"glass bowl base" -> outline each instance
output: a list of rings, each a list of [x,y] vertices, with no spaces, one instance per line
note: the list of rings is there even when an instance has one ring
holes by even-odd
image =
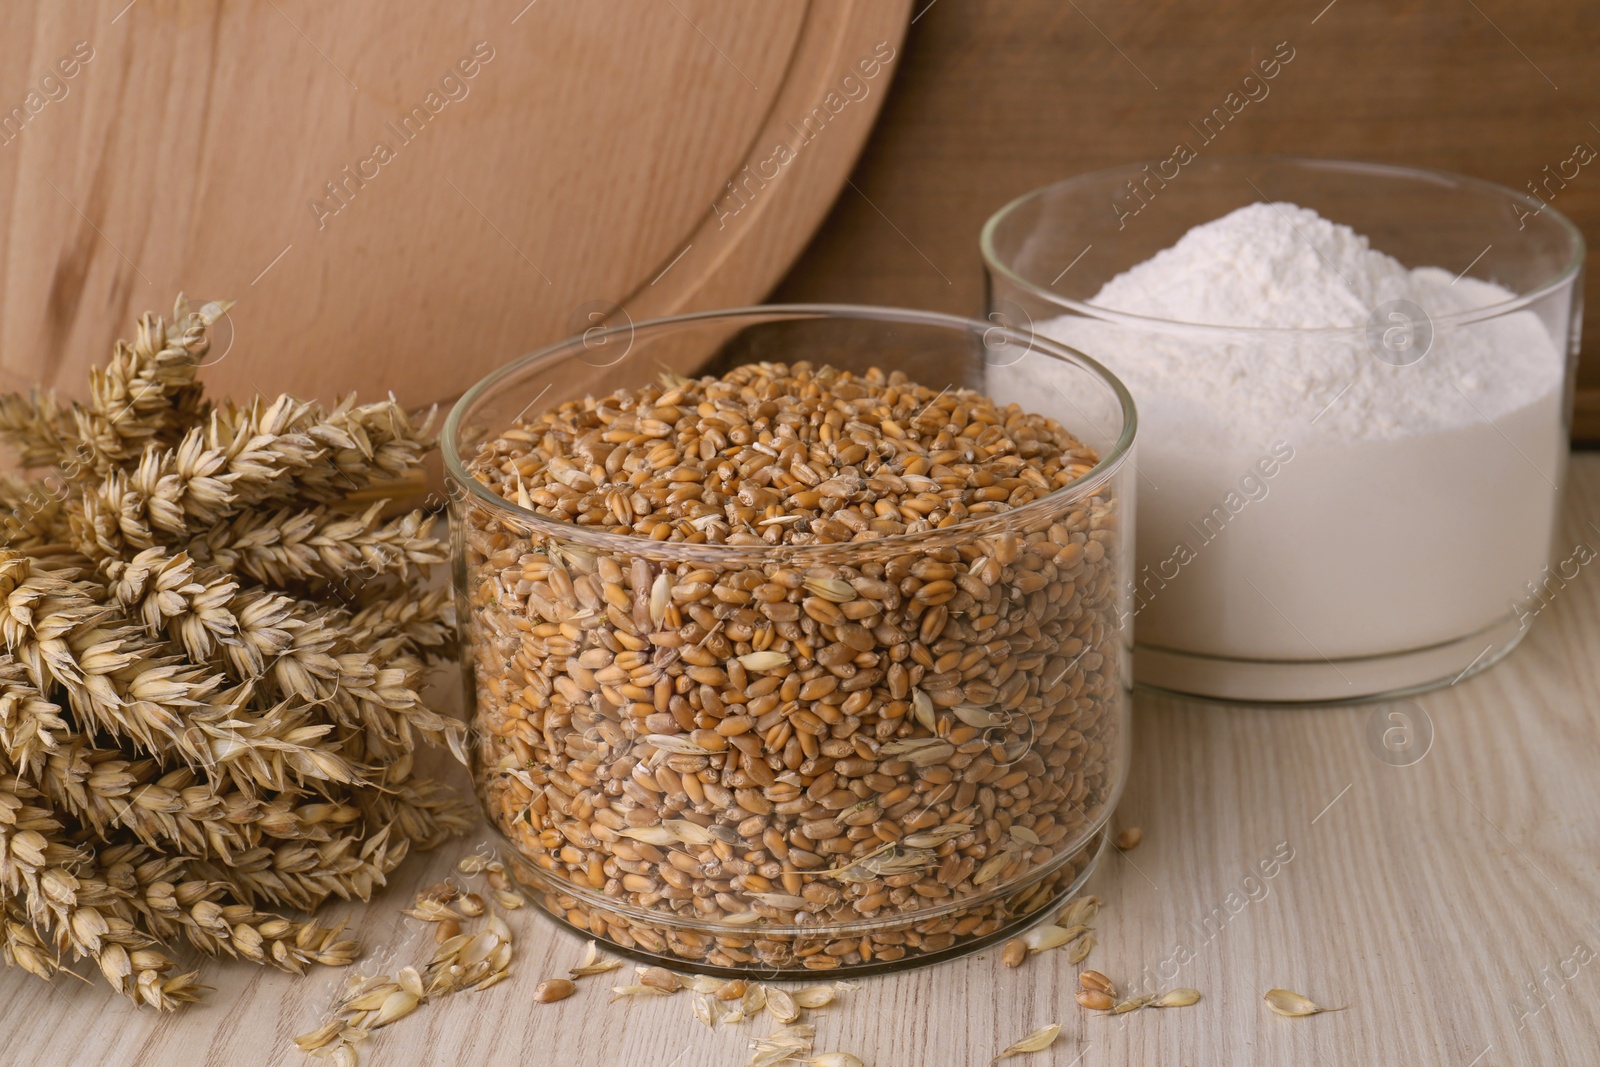
[[[1135,643],[1134,680],[1137,686],[1178,695],[1234,703],[1292,704],[1297,705],[1344,704],[1400,698],[1453,684],[1487,669],[1513,649],[1527,629],[1515,615],[1508,615],[1491,626],[1455,640],[1415,650],[1370,657],[1292,661],[1246,660],[1203,655]]]
[[[803,934],[767,933],[746,927],[733,936],[706,937],[703,928],[671,923],[669,916],[655,916],[647,923],[624,918],[575,896],[567,884],[536,867],[512,849],[505,853],[507,871],[548,917],[580,938],[598,940],[607,951],[647,965],[659,965],[674,971],[727,978],[814,982],[828,978],[851,978],[900,971],[965,956],[1009,939],[1052,914],[1082,890],[1108,846],[1109,835],[1101,831],[1069,860],[1035,875],[998,897],[973,902],[972,908],[931,915],[908,914],[870,924],[873,933],[823,926]],[[859,951],[839,954],[839,948],[868,940],[895,939],[947,921],[957,931],[969,920],[992,913],[1000,922],[974,922],[974,932],[966,935],[944,930],[922,938],[923,947],[897,954],[879,949],[877,957],[861,959]],[[694,959],[672,948],[686,940],[753,956],[748,962],[716,963],[711,952]],[[784,947],[773,952],[774,940]]]

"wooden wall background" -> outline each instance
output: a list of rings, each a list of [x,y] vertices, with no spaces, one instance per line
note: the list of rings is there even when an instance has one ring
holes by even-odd
[[[988,214],[1029,189],[1087,170],[1166,157],[1177,139],[1281,41],[1289,41],[1297,55],[1272,83],[1270,96],[1246,108],[1207,152],[1290,154],[1427,166],[1460,172],[1522,189],[1571,156],[1579,142],[1600,149],[1600,4],[1590,0],[1353,0],[1007,0],[917,0],[902,67],[860,163],[819,234],[773,297],[785,301],[840,300],[905,305],[969,314],[982,311],[982,273],[976,238]],[[1577,223],[1590,240],[1587,303],[1600,303],[1600,159],[1583,167],[1551,203]],[[1600,444],[1600,328],[1592,315],[1585,331],[1575,438]]]

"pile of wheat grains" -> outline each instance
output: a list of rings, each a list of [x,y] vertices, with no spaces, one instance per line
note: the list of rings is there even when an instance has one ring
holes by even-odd
[[[989,937],[1055,898],[1092,858],[1090,834],[1114,805],[1126,756],[1125,634],[1118,626],[1125,518],[1108,482],[1092,492],[1044,499],[1088,473],[1100,457],[1055,421],[962,389],[930,390],[897,373],[758,362],[695,381],[670,374],[640,389],[558,405],[499,433],[466,460],[469,473],[514,509],[466,496],[460,508],[476,719],[474,778],[491,819],[521,854],[512,868],[555,916],[620,945],[702,967],[822,970],[898,960]]]

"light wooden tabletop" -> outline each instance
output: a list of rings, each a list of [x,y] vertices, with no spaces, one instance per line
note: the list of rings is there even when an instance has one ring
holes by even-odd
[[[874,1067],[983,1065],[1001,1048],[1047,1022],[1063,1026],[1051,1050],[1005,1062],[1031,1067],[1272,1064],[1479,1067],[1600,1063],[1600,675],[1600,567],[1584,567],[1550,598],[1523,644],[1487,673],[1405,704],[1297,711],[1219,707],[1139,694],[1135,761],[1117,825],[1142,827],[1145,842],[1130,854],[1108,854],[1090,886],[1104,901],[1090,964],[1126,985],[1148,968],[1167,986],[1193,986],[1205,995],[1195,1007],[1104,1017],[1074,1004],[1077,970],[1060,950],[1031,958],[1017,971],[1001,967],[997,950],[901,975],[866,979],[831,1007],[813,1012],[819,1050],[850,1050]],[[736,1067],[746,1062],[748,1042],[773,1028],[770,1017],[709,1031],[693,1018],[690,995],[609,1004],[609,986],[631,978],[631,968],[582,983],[576,996],[553,1006],[531,1002],[533,986],[575,963],[582,945],[529,908],[509,914],[518,942],[511,981],[428,1005],[365,1043],[361,1062],[375,1065],[556,1063],[565,1067]],[[242,964],[207,963],[202,979],[217,988],[204,1003],[169,1017],[134,1009],[96,982],[45,984],[16,970],[0,972],[0,1063],[50,1067],[60,1064],[220,1065],[309,1063],[290,1038],[319,1025],[345,974],[324,968],[300,979]],[[472,841],[414,860],[372,904],[349,909],[372,973],[426,960],[431,932],[399,913],[418,887],[442,878]],[[1574,459],[1560,556],[1600,548],[1600,454]],[[1298,1020],[1273,1016],[1260,999],[1270,987],[1288,988],[1346,1011]],[[1371,734],[1405,723],[1382,716],[1409,711],[1412,748],[1385,762]]]

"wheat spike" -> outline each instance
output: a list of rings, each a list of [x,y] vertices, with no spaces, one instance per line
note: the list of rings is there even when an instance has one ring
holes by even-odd
[[[448,554],[424,512],[393,514],[389,497],[413,488],[433,439],[432,413],[416,423],[393,399],[364,405],[349,397],[330,408],[287,396],[212,404],[196,380],[225,302],[191,309],[181,296],[170,319],[148,314],[90,377],[87,401],[63,405],[48,393],[0,396],[0,441],[13,447],[25,468],[55,467],[27,480],[0,476],[0,959],[45,978],[87,960],[115,990],[141,1004],[169,1010],[201,995],[195,973],[180,973],[165,946],[182,940],[202,951],[288,969],[349,963],[357,948],[336,926],[275,915],[268,908],[314,909],[333,899],[368,899],[414,848],[429,848],[472,825],[468,802],[432,778],[414,776],[414,749],[425,742],[464,751],[463,725],[427,706],[420,696],[429,660],[454,654],[454,608],[448,589],[423,589],[421,579]]]

